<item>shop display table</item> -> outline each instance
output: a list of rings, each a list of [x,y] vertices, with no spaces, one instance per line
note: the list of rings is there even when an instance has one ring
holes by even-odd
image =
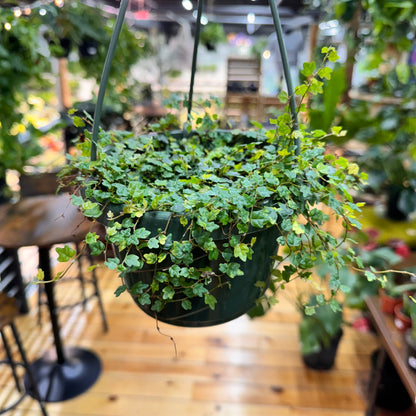
[[[6,248],[15,249],[26,246],[37,246],[39,254],[39,267],[45,272],[45,281],[52,279],[50,259],[50,250],[53,245],[81,241],[91,227],[91,223],[72,205],[68,193],[59,195],[46,195],[23,198],[15,204],[9,203],[0,205],[0,245]],[[36,360],[31,366],[41,398],[47,402],[57,402],[69,399],[83,393],[96,382],[101,372],[101,363],[98,357],[91,351],[82,348],[74,347],[64,348],[61,340],[54,296],[54,283],[45,283],[45,289],[53,334],[55,348]],[[29,381],[25,377],[25,385],[30,395],[31,387]]]
[[[374,325],[376,329],[382,344],[381,352],[378,357],[376,365],[376,370],[374,376],[370,382],[368,407],[366,412],[366,416],[373,416],[375,413],[375,402],[377,389],[381,374],[382,367],[387,354],[388,354],[411,398],[413,403],[416,403],[416,372],[411,369],[407,363],[407,351],[403,333],[399,332],[394,324],[393,317],[384,313],[381,311],[379,298],[376,296],[365,299],[372,317]]]

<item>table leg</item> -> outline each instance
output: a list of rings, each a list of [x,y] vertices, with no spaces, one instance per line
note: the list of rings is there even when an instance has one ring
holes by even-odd
[[[73,398],[87,391],[97,380],[101,372],[101,362],[97,355],[91,351],[77,347],[64,348],[61,340],[54,296],[54,283],[46,283],[45,288],[52,327],[55,346],[55,349],[47,352],[40,358],[34,361],[31,366],[32,371],[41,399],[46,402],[58,402]],[[49,253],[49,248],[39,248],[39,265],[43,270],[45,274],[45,280],[50,280],[51,276]],[[29,394],[34,398],[34,393],[29,379],[25,376],[24,382]]]
[[[375,406],[377,391],[381,377],[382,371],[386,358],[386,350],[383,348],[381,348],[379,353],[377,359],[374,371],[371,374],[371,378],[369,382],[368,399],[368,403],[366,411],[365,416],[375,416]]]
[[[57,316],[56,305],[54,297],[54,283],[48,283],[43,286],[45,286],[45,290],[52,328],[58,364],[63,364],[65,360],[61,337],[60,336],[60,330]],[[52,275],[50,267],[49,249],[39,248],[39,268],[43,270],[45,276],[45,280],[50,280]]]

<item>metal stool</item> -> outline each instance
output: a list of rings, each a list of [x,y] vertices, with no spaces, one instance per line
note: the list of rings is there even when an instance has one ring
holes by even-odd
[[[29,309],[26,297],[25,283],[24,282],[21,274],[19,258],[18,257],[18,253],[16,249],[6,249],[0,246],[0,284],[4,291],[8,296],[16,299],[20,314],[21,313],[27,313]]]
[[[19,314],[18,308],[15,299],[9,297],[4,293],[0,292],[0,332],[6,354],[6,359],[0,361],[0,364],[6,364],[10,366],[15,384],[18,391],[21,393],[19,398],[12,403],[3,408],[0,409],[0,414],[3,414],[19,405],[27,393],[23,385],[20,381],[17,372],[17,367],[20,366],[24,368],[31,385],[31,391],[35,398],[38,402],[43,416],[47,416],[47,413],[44,404],[41,399],[28,361],[16,327],[14,324],[14,320]],[[14,341],[19,351],[21,361],[17,361],[13,358],[12,349],[5,333],[6,327],[9,327],[13,336]]]

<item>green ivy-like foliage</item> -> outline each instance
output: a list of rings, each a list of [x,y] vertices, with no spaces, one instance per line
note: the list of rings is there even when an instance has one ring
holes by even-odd
[[[39,25],[27,16],[16,17],[11,9],[0,8],[0,178],[5,176],[5,169],[15,169],[21,171],[30,158],[40,153],[41,149],[34,138],[36,134],[36,130],[30,123],[25,120],[23,105],[29,106],[27,101],[28,95],[28,86],[30,82],[43,83],[43,74],[49,70],[49,63],[47,59],[39,50],[39,39],[38,35]],[[32,135],[32,139],[22,144],[19,140],[19,134],[28,129]]]
[[[190,309],[192,297],[203,297],[210,308],[215,309],[216,298],[208,291],[212,270],[199,269],[193,265],[195,248],[207,254],[210,259],[219,259],[220,280],[229,280],[241,275],[239,262],[249,261],[256,246],[256,239],[244,238],[250,229],[277,227],[280,234],[276,243],[287,248],[284,257],[277,256],[271,287],[273,294],[295,278],[310,280],[315,262],[324,262],[334,266],[329,285],[334,294],[341,286],[337,270],[353,258],[354,252],[338,253],[339,241],[323,228],[333,215],[344,220],[345,240],[349,229],[360,226],[355,217],[360,208],[351,198],[351,191],[358,188],[366,175],[359,173],[358,166],[324,151],[325,131],[316,130],[311,132],[302,124],[295,130],[289,110],[278,118],[270,121],[274,128],[267,129],[258,124],[251,131],[219,130],[217,115],[211,115],[211,100],[203,103],[205,112],[188,119],[183,131],[173,134],[168,130],[172,116],[151,127],[153,131],[138,137],[126,131],[101,132],[97,143],[98,155],[96,162],[90,160],[90,137],[86,131],[87,140],[78,144],[79,153],[71,158],[61,175],[73,175],[73,182],[80,191],[73,196],[73,203],[83,211],[84,215],[107,223],[105,243],[94,233],[88,233],[86,241],[93,254],[100,254],[112,243],[121,256],[106,258],[105,265],[123,274],[141,270],[150,265],[156,266],[169,258],[172,263],[170,267],[155,274],[151,283],[136,284],[134,294],[142,305],[151,304],[154,311],[160,311],[167,303],[181,300],[183,309]],[[177,241],[164,228],[155,232],[143,226],[143,219],[149,211],[171,212],[172,220],[178,218],[185,231]],[[330,69],[307,64],[302,71],[309,80],[295,90],[301,98],[322,91],[322,82],[315,78],[330,78]],[[227,236],[225,244],[217,245],[211,235],[218,230],[223,230]],[[336,60],[336,52],[331,48],[324,48],[325,60]],[[74,253],[64,248],[60,254],[62,260],[69,260]],[[274,303],[273,295],[260,308]],[[297,151],[296,139],[300,139],[300,152]],[[338,134],[341,129],[334,128],[333,133]],[[117,293],[124,291],[122,285]]]

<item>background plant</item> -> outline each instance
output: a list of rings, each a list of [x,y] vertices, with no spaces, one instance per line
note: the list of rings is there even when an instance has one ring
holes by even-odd
[[[39,25],[26,16],[16,17],[10,9],[0,8],[0,125],[0,178],[4,178],[6,169],[14,169],[21,171],[30,158],[40,153],[41,149],[38,144],[36,138],[39,132],[24,116],[30,108],[30,104],[27,99],[30,82],[35,82],[39,85],[45,85],[44,75],[49,69],[49,63],[47,59],[39,50],[39,39],[38,35]],[[25,131],[30,133],[25,140],[22,135]]]

